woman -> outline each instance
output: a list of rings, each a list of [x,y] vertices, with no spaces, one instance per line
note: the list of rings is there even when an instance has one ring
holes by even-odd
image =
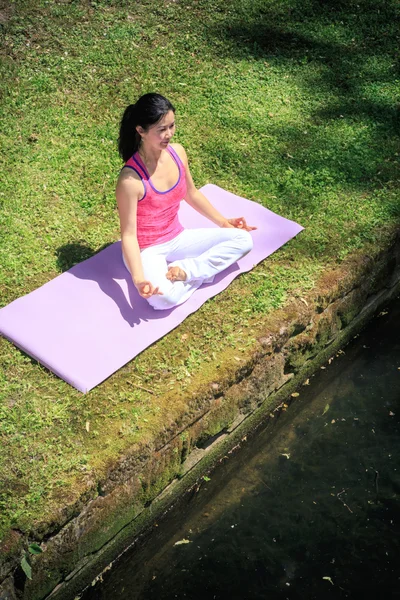
[[[158,94],[150,93],[143,96],[133,105],[127,106],[120,124],[119,151],[125,163],[118,180],[116,194],[120,220],[123,260],[139,293],[155,309],[168,309],[185,302],[202,283],[212,281],[215,275],[228,267],[250,251],[252,247],[252,238],[248,232],[256,228],[247,226],[244,217],[228,219],[220,214],[194,185],[189,169],[185,149],[179,144],[169,144],[175,132],[175,108],[166,98]],[[221,228],[184,229],[180,223],[177,215],[181,199],[185,201],[197,211]]]

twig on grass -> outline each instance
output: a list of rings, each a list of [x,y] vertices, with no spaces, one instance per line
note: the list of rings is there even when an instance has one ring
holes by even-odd
[[[147,388],[136,383],[135,383],[128,381],[128,383],[134,387],[138,388],[146,392],[152,394],[150,395],[155,395],[155,392]]]

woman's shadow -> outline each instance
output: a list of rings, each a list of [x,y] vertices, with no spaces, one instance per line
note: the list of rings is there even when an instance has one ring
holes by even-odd
[[[154,310],[138,293],[133,283],[130,275],[122,260],[121,242],[108,243],[96,250],[79,242],[63,245],[57,249],[57,265],[61,272],[67,272],[72,276],[82,280],[93,281],[97,283],[101,291],[113,300],[118,307],[122,318],[132,327],[143,322],[153,321],[164,318],[171,314],[174,310],[179,309],[179,306],[160,311]],[[211,284],[203,284],[200,289],[218,285],[221,279],[230,273],[239,270],[239,264],[235,263],[223,272],[219,273]],[[209,298],[210,294],[206,293],[203,301]],[[92,310],[96,310],[95,303]]]
[[[105,244],[96,250],[79,242],[64,245],[57,249],[57,266],[62,273],[68,271],[70,275],[83,280],[90,280],[96,282],[103,293],[110,297],[117,305],[123,319],[132,327],[139,324],[143,321],[155,320],[167,316],[173,309],[162,311],[155,311],[138,293],[133,283],[130,275],[123,263],[120,242]],[[92,310],[96,310],[95,304]]]

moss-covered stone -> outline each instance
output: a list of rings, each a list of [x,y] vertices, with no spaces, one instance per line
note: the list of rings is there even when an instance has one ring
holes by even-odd
[[[0,599],[3,600],[17,600],[16,589],[15,591],[14,581],[12,577],[8,577],[10,578],[5,579],[1,585],[0,583]]]
[[[24,540],[22,534],[14,530],[10,530],[0,543],[0,582],[4,580],[9,573],[14,569],[19,562],[19,556],[23,547]]]

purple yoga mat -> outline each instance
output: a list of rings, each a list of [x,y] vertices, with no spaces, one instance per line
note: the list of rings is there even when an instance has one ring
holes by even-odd
[[[138,294],[122,261],[120,242],[115,243],[27,295],[16,300],[0,310],[0,333],[56,374],[82,392],[87,392],[107,378],[147,347],[173,329],[207,300],[225,289],[234,278],[242,272],[248,271],[259,262],[275,251],[302,230],[301,226],[274,213],[251,201],[241,198],[214,185],[208,184],[201,190],[221,213],[229,217],[244,216],[249,224],[259,227],[253,233],[254,249],[240,261],[216,277],[213,283],[201,287],[183,304],[167,311],[155,311]],[[186,228],[210,227],[215,226],[182,201],[179,215],[182,223]]]

